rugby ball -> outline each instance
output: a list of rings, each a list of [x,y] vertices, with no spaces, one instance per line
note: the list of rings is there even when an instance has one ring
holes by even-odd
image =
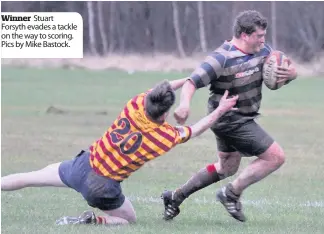
[[[267,56],[263,65],[263,69],[262,74],[264,84],[270,89],[272,90],[276,90],[282,87],[285,83],[286,82],[277,83],[277,77],[275,71],[276,71],[278,66],[288,67],[290,64],[290,62],[288,58],[283,52],[279,51],[275,50],[277,51],[273,51]]]

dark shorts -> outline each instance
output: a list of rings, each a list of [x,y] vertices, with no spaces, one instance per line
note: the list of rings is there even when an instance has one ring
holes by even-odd
[[[233,152],[238,151],[244,155],[242,156],[257,156],[265,152],[273,143],[274,139],[253,120],[249,120],[238,127],[230,131],[226,132],[221,132],[216,130],[212,128],[212,130],[216,136],[217,145],[218,151],[223,152]]]
[[[59,169],[59,175],[64,184],[82,194],[84,198],[90,206],[104,210],[110,210],[120,208],[125,201],[125,197],[122,193],[120,182],[114,180],[107,177],[101,176],[94,172],[91,166],[89,161],[90,153],[86,151],[81,151],[74,159],[65,161],[60,164]]]

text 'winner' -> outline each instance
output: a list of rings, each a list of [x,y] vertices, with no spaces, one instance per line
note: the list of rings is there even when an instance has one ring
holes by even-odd
[[[6,12],[1,12],[1,28],[2,32],[1,36],[2,42],[1,40],[2,57],[5,58],[83,58],[83,21],[81,15],[73,12],[61,13],[49,12],[51,13],[28,13]]]

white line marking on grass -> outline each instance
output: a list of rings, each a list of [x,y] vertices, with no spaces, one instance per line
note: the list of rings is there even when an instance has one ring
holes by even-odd
[[[246,200],[242,199],[242,201],[243,205],[259,207],[270,206],[293,207],[307,207],[320,208],[324,208],[324,200],[314,201],[306,200],[308,201],[300,202],[297,201],[295,202],[290,199],[286,200],[271,200],[267,199],[253,200]],[[153,196],[147,197],[133,195],[127,196],[127,197],[131,202],[148,203],[155,203],[162,204],[162,199],[159,197],[151,197]],[[192,203],[199,204],[219,204],[219,202],[213,199],[209,198],[207,198],[203,196],[204,197],[196,198],[191,198],[187,199]],[[23,198],[22,194],[18,193],[13,193],[11,194],[7,193],[6,196],[10,198],[21,199]]]
[[[307,207],[324,208],[324,200],[322,201],[313,201],[297,202],[295,203],[291,201],[278,201],[265,199],[255,200],[245,200],[243,198],[241,202],[245,205],[258,207],[267,206],[272,206],[277,205],[275,206],[290,207],[297,207],[295,206],[303,207]],[[127,196],[127,197],[130,201],[142,203],[157,203],[162,204],[162,200],[161,198],[153,197],[146,197],[131,195],[132,196]],[[187,199],[191,202],[198,204],[218,204],[219,202],[215,200],[209,199],[205,198],[207,197],[203,197],[201,198]]]

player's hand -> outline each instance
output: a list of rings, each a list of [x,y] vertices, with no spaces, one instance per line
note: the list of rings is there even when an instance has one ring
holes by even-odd
[[[277,67],[277,71],[275,72],[277,76],[277,83],[285,82],[290,81],[296,79],[297,75],[297,72],[294,66],[292,65],[291,64],[288,68],[284,67],[281,66]]]
[[[238,108],[234,108],[234,107],[236,104],[239,97],[240,96],[236,95],[232,97],[228,98],[228,94],[229,94],[228,90],[226,90],[223,96],[220,101],[218,108],[222,114],[223,114],[231,110],[238,110]]]
[[[174,117],[176,120],[178,124],[183,125],[186,121],[189,115],[189,107],[185,106],[181,106],[181,105],[177,107],[174,112]]]

